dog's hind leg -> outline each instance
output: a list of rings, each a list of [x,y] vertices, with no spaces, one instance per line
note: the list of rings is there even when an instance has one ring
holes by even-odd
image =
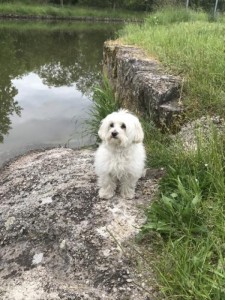
[[[99,197],[105,199],[109,199],[113,197],[115,193],[116,185],[117,181],[114,177],[107,174],[107,175],[99,177],[98,183],[100,187],[99,193]]]

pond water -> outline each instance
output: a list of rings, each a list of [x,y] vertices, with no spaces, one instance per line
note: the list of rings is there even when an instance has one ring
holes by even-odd
[[[1,22],[0,27],[0,165],[12,158],[29,150],[60,146],[79,147],[93,143],[92,139],[86,134],[85,122],[92,104],[92,95],[93,87],[101,80],[103,42],[114,37],[121,25],[98,23],[74,23],[12,22]]]

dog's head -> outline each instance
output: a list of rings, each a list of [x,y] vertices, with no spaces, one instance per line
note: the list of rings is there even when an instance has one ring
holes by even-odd
[[[133,143],[140,143],[143,141],[144,135],[141,125],[137,117],[125,110],[122,109],[117,112],[114,112],[110,114],[105,118],[101,121],[101,125],[99,129],[98,134],[101,140],[106,142],[112,145],[126,147]]]

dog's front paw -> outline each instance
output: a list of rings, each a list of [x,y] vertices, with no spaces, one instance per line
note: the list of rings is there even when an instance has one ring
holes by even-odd
[[[106,190],[102,188],[99,190],[99,197],[102,199],[109,199],[113,197],[114,196],[114,192]]]
[[[124,198],[129,199],[133,199],[135,195],[135,191],[133,190],[122,190],[121,193],[121,197]]]

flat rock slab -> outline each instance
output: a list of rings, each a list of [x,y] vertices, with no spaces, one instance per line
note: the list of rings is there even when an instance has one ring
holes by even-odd
[[[157,178],[150,178],[139,181],[135,199],[127,200],[116,196],[109,200],[99,199],[93,165],[94,151],[89,149],[81,150],[76,150],[61,148],[39,152],[34,152],[20,158],[1,169],[0,184],[0,299],[7,300],[88,299],[114,299],[122,300],[129,299],[142,300],[153,299],[145,289],[145,282],[148,278],[137,272],[131,246],[134,242],[134,238],[145,219],[143,207],[146,207],[157,188]]]

